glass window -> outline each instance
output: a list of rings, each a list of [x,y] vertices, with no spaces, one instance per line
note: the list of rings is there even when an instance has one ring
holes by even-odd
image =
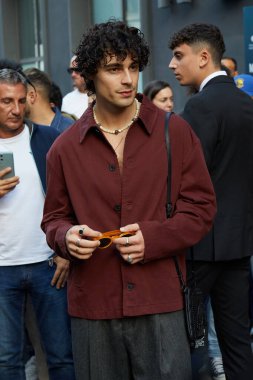
[[[140,29],[141,28],[140,17],[140,0],[125,0],[125,17],[126,21],[128,24],[129,25],[136,27]]]
[[[95,23],[99,23],[108,21],[109,18],[113,17],[117,19],[123,19],[123,7],[122,0],[106,0],[108,1],[100,0],[93,0],[92,3],[92,14],[93,22]]]
[[[94,23],[106,22],[112,17],[126,21],[129,25],[134,26],[140,28],[140,0],[106,0],[108,1],[100,0],[92,0],[92,18]]]
[[[23,0],[18,2],[19,31],[20,47],[20,61],[24,69],[31,66],[36,67],[42,70],[44,69],[44,60],[42,35],[41,24],[40,0]]]

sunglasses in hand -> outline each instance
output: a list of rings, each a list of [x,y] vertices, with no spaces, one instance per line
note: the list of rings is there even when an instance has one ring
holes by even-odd
[[[113,240],[118,238],[125,237],[129,237],[135,235],[135,231],[131,231],[123,232],[119,230],[115,230],[111,231],[108,231],[103,233],[101,236],[97,237],[90,237],[90,240],[99,240],[100,242],[100,246],[97,248],[102,249],[108,248],[111,244],[112,244]]]

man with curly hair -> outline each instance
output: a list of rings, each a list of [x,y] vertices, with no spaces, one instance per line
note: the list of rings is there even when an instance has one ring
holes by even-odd
[[[170,118],[170,134],[172,157],[172,193],[173,213],[169,220],[166,216],[166,207],[168,164],[164,130],[165,112],[159,109],[137,91],[139,73],[148,63],[149,49],[140,30],[119,21],[111,21],[95,25],[85,33],[76,54],[76,61],[85,79],[88,91],[96,94],[96,99],[78,121],[59,138],[48,156],[48,190],[42,226],[47,235],[47,241],[61,256],[72,260],[68,288],[69,312],[72,320],[73,348],[77,380],[128,380],[191,379],[190,354],[184,323],[183,302],[180,284],[172,257],[176,254],[183,273],[185,273],[185,250],[208,232],[215,213],[215,198],[199,142],[187,123],[174,114]]]
[[[181,85],[194,87],[198,92],[187,101],[182,117],[189,122],[201,141],[208,167],[216,193],[217,201],[217,213],[212,230],[193,248],[194,262],[194,269],[197,282],[205,294],[210,295],[218,339],[222,354],[224,368],[227,380],[250,380],[253,375],[253,358],[250,341],[249,296],[250,258],[253,253],[253,240],[252,236],[253,226],[253,157],[252,153],[253,139],[253,114],[252,99],[236,87],[234,79],[221,70],[221,59],[225,50],[225,46],[222,34],[216,26],[208,24],[197,23],[185,27],[173,35],[168,46],[173,50],[173,57],[169,65]],[[225,378],[219,370],[215,356],[211,362],[215,379]]]

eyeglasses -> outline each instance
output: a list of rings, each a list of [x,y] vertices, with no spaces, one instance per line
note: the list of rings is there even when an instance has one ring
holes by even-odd
[[[112,231],[105,232],[99,237],[91,237],[90,240],[99,240],[100,242],[100,246],[97,248],[102,249],[108,248],[111,244],[112,244],[113,240],[121,237],[129,237],[135,235],[135,231],[131,231],[123,232],[119,230],[114,230]]]
[[[71,74],[74,72],[79,72],[80,74],[81,70],[79,68],[71,67],[70,66],[67,70],[68,73]]]

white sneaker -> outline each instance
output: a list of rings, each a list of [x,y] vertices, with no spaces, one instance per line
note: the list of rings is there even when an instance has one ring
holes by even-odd
[[[216,357],[212,358],[209,358],[209,362],[210,372],[211,375],[213,380],[226,380],[226,379],[224,371],[222,357]]]

